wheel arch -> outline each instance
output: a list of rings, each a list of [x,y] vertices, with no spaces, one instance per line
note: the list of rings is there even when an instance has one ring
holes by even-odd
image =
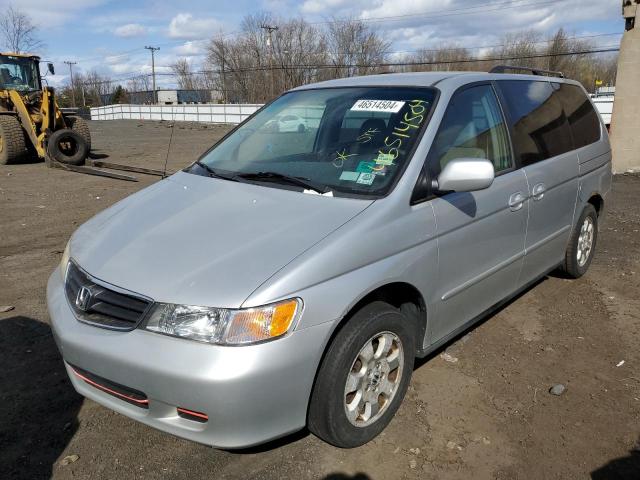
[[[593,205],[595,209],[598,216],[599,218],[604,209],[604,198],[598,193],[592,193],[589,197],[587,201],[587,203]]]
[[[427,310],[426,303],[422,294],[415,286],[407,282],[397,281],[381,285],[364,292],[348,309],[334,328],[332,332],[329,340],[325,346],[325,351],[331,343],[336,335],[355,313],[364,306],[374,301],[382,301],[391,305],[402,311],[414,325],[416,334],[416,353],[421,350],[423,341],[427,331]]]

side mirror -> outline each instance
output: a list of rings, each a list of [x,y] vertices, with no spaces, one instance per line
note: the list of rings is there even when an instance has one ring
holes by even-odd
[[[485,189],[491,186],[495,177],[493,164],[489,160],[476,158],[458,158],[447,163],[435,182],[434,188],[440,191],[470,192]]]
[[[48,63],[47,65],[48,71],[51,73],[49,74],[55,75],[55,69],[53,63]]]

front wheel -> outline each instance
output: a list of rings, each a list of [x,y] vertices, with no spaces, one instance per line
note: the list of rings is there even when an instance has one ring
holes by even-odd
[[[593,258],[597,241],[598,227],[598,215],[593,205],[587,204],[584,208],[569,241],[565,256],[565,260],[562,269],[566,274],[572,278],[578,278],[585,274],[589,267]]]
[[[400,405],[408,387],[412,372],[415,354],[414,328],[411,322],[397,309],[386,303],[377,301],[365,306],[354,315],[338,333],[328,348],[318,374],[309,407],[308,426],[311,432],[323,440],[337,447],[350,448],[365,444],[377,436],[390,422]]]

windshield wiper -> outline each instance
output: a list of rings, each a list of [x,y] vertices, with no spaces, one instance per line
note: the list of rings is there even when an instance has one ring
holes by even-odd
[[[234,177],[237,175],[228,175],[222,174],[218,171],[210,167],[204,163],[198,160],[194,163],[196,164],[207,171],[210,177],[219,178],[231,181],[239,181]]]
[[[247,180],[268,181],[279,183],[285,183],[302,187],[306,189],[312,190],[320,194],[324,194],[330,191],[326,186],[314,182],[307,178],[282,174],[281,173],[266,171],[268,172],[260,172],[242,173],[235,175],[235,177]]]

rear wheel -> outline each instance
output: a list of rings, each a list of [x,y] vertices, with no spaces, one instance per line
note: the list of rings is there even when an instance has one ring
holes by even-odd
[[[407,389],[412,372],[415,353],[414,330],[410,321],[397,309],[386,303],[377,301],[367,305],[357,312],[338,333],[328,348],[318,374],[309,407],[308,427],[312,433],[330,444],[344,448],[351,448],[365,444],[377,436],[390,422],[402,401]]]
[[[71,129],[79,134],[83,137],[87,145],[88,150],[90,151],[92,145],[91,138],[91,134],[87,122],[83,118],[72,116],[68,116],[70,117],[65,117],[65,121],[69,127]]]
[[[25,159],[26,153],[25,136],[21,125],[16,117],[8,115],[0,115],[0,165],[19,163]]]
[[[68,129],[63,129],[55,132],[49,137],[47,145],[47,153],[50,158],[64,164],[75,165],[83,165],[87,156],[89,151],[86,143],[83,137],[75,131]]]
[[[573,278],[578,278],[585,274],[589,267],[594,254],[597,240],[598,226],[598,218],[597,213],[593,205],[587,204],[584,208],[572,234],[566,251],[564,264],[562,269],[568,275]]]

